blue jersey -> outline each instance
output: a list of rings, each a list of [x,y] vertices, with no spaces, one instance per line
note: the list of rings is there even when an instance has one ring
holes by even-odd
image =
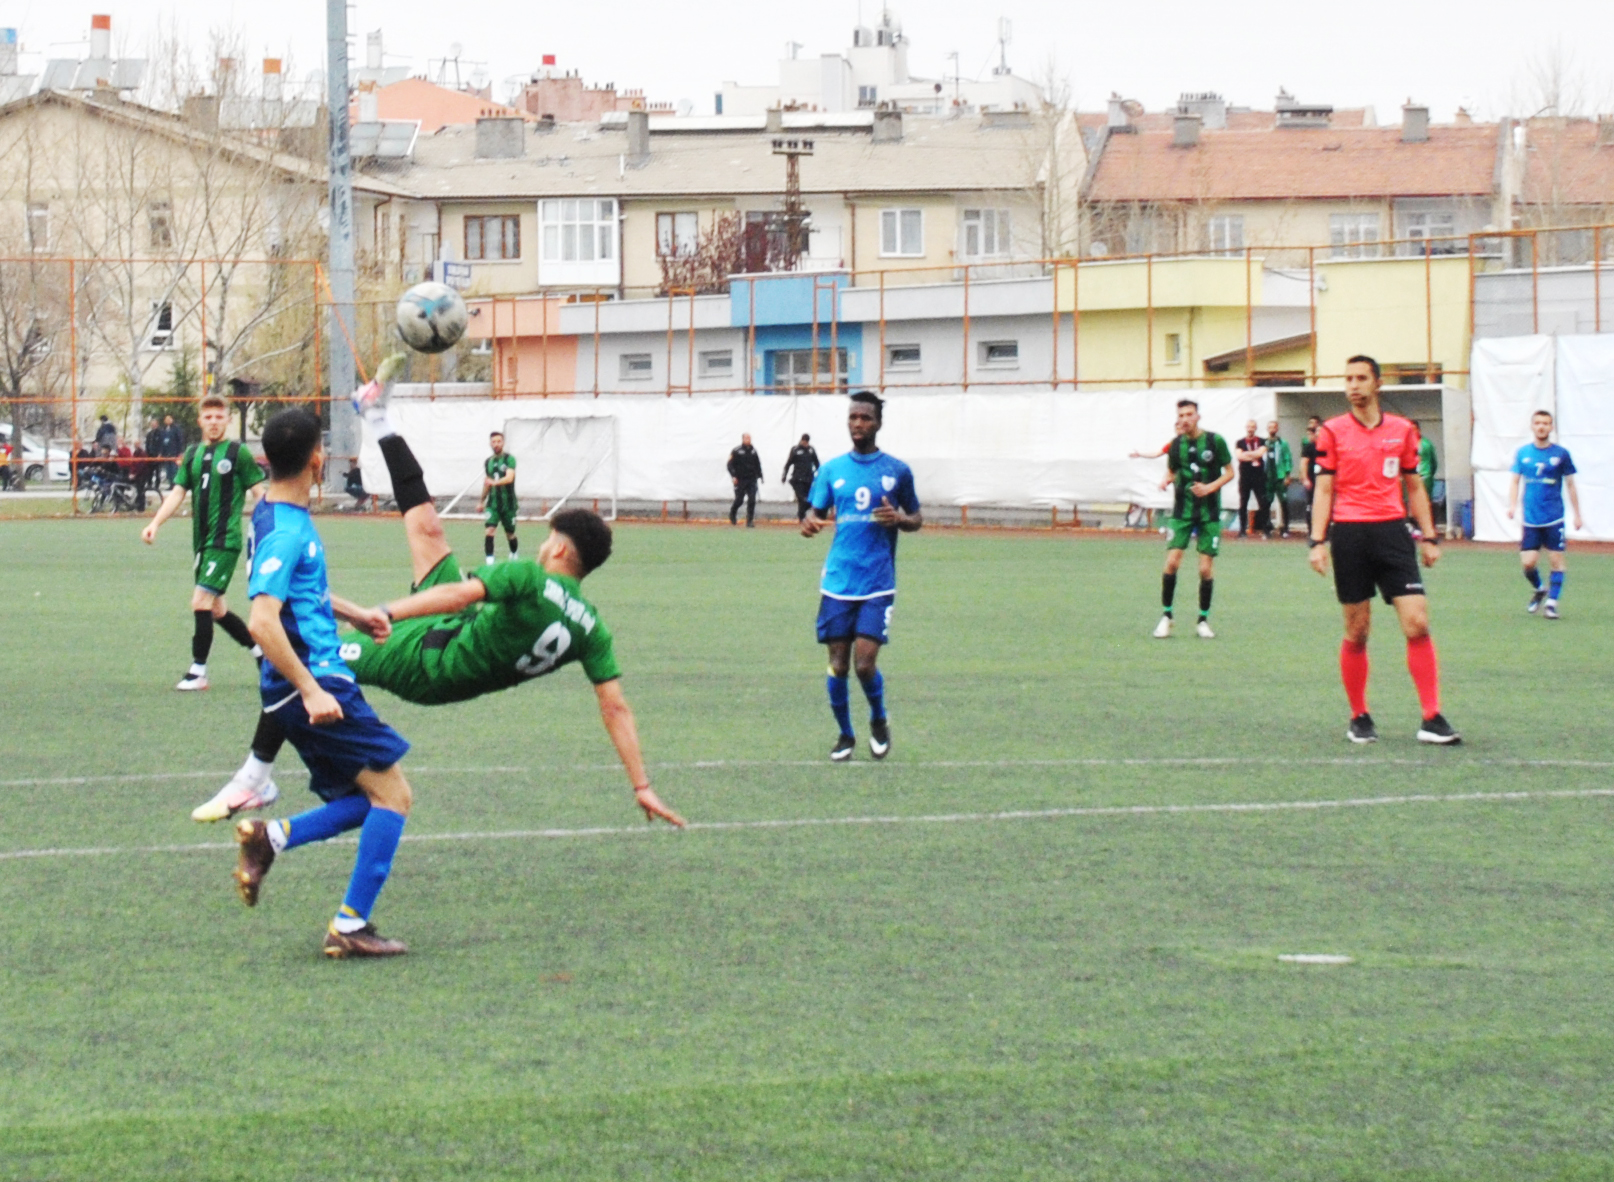
[[[328,586],[324,549],[307,509],[287,503],[264,500],[257,505],[252,517],[253,542],[249,568],[248,598],[268,595],[283,602],[280,619],[296,655],[317,679],[332,676],[355,680],[340,655],[340,644]],[[292,687],[267,659],[262,666],[261,686],[264,692],[291,692]]]
[[[1512,469],[1520,478],[1522,486],[1523,524],[1527,526],[1542,526],[1560,523],[1565,519],[1563,480],[1577,471],[1569,452],[1558,444],[1549,444],[1543,449],[1530,442],[1517,451]]]
[[[873,521],[872,513],[884,499],[907,513],[920,512],[911,469],[905,463],[879,451],[866,455],[851,451],[824,464],[815,475],[808,501],[822,515],[833,505],[835,510],[835,533],[823,570],[821,589],[824,595],[839,599],[864,599],[895,592],[895,558],[898,530]]]

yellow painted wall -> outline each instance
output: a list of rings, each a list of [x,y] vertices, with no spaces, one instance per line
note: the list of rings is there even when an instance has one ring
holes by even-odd
[[[622,227],[621,234],[623,280],[629,298],[641,298],[655,293],[661,286],[662,278],[657,246],[657,215],[661,213],[697,212],[702,232],[708,230],[718,213],[732,213],[735,208],[733,201],[689,200],[653,198],[641,200],[624,200],[621,206]]]
[[[1147,308],[1152,299],[1155,308],[1244,305],[1251,294],[1258,304],[1261,297],[1261,259],[1255,258],[1247,270],[1244,259],[1197,259],[1112,262],[1083,262],[1078,269],[1067,265],[1058,269],[1057,306],[1062,313],[1077,308],[1094,311]]]
[[[1326,287],[1317,294],[1318,370],[1324,374],[1342,374],[1346,358],[1361,352],[1375,357],[1384,365],[1424,363],[1429,355],[1432,327],[1433,359],[1447,371],[1467,369],[1469,341],[1469,271],[1467,257],[1441,258],[1424,259],[1340,260],[1318,265]],[[1431,297],[1432,316],[1426,313],[1426,285]],[[1458,377],[1452,383],[1466,386],[1466,380]]]
[[[1245,345],[1246,325],[1243,307],[1156,308],[1151,326],[1146,308],[1083,311],[1080,315],[1079,334],[1075,344],[1081,381],[1140,387],[1152,380],[1155,386],[1183,387],[1227,384],[1221,375],[1206,375],[1204,359]],[[1061,323],[1060,373],[1069,376],[1073,344],[1067,319]],[[1179,361],[1168,361],[1168,337],[1174,334],[1180,339]],[[1257,362],[1257,369],[1288,367],[1268,364],[1264,359]]]

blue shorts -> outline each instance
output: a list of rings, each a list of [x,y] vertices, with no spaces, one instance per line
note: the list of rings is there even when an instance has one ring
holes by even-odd
[[[263,692],[264,710],[273,713],[310,772],[310,790],[327,802],[360,792],[355,777],[364,770],[381,771],[399,762],[409,749],[409,743],[380,719],[365,700],[357,684],[342,677],[317,678],[319,685],[334,696],[342,708],[343,718],[334,724],[318,726],[311,724],[299,694],[287,688]]]
[[[889,623],[894,604],[894,592],[861,600],[838,599],[823,594],[817,621],[817,638],[820,643],[866,637],[882,645],[889,643]]]
[[[1524,525],[1520,547],[1521,551],[1534,551],[1544,549],[1551,551],[1564,551],[1566,547],[1566,532],[1564,523],[1561,521],[1553,525],[1537,526]]]

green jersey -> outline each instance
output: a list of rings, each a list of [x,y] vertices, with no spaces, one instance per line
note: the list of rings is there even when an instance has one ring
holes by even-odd
[[[1429,438],[1421,438],[1419,448],[1419,455],[1417,473],[1425,486],[1426,490],[1431,488],[1438,465],[1435,446]]]
[[[242,547],[242,516],[247,490],[265,479],[264,474],[249,451],[236,441],[221,441],[215,444],[199,443],[188,448],[179,462],[174,479],[175,485],[189,490],[192,496],[193,549],[198,552],[206,548],[239,551]]]
[[[1267,451],[1265,459],[1265,468],[1269,493],[1278,491],[1293,472],[1293,456],[1289,445],[1279,437],[1269,437],[1264,440]]]
[[[1231,452],[1224,438],[1214,432],[1204,431],[1196,438],[1180,435],[1173,439],[1167,449],[1168,470],[1176,477],[1172,517],[1179,521],[1194,523],[1219,522],[1221,513],[1220,491],[1204,497],[1194,495],[1189,487],[1196,483],[1214,483],[1231,462]]]
[[[487,507],[489,512],[513,514],[517,508],[514,482],[503,485],[496,485],[488,490]],[[516,458],[507,452],[489,456],[485,464],[485,472],[488,479],[497,481],[514,472],[516,466]]]
[[[510,561],[472,574],[485,586],[485,599],[460,613],[402,621],[388,643],[376,647],[377,668],[372,676],[366,663],[354,666],[361,684],[378,684],[411,701],[427,704],[457,702],[518,685],[576,661],[595,685],[620,677],[611,634],[592,605],[582,598],[577,580],[546,572],[531,561]]]

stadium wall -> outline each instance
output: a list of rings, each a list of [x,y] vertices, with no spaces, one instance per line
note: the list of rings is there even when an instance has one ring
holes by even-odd
[[[1157,450],[1172,437],[1178,391],[1160,389],[1025,393],[895,393],[887,401],[881,445],[913,466],[922,501],[939,505],[1069,510],[1079,504],[1134,504],[1157,509],[1169,508],[1169,494],[1160,490],[1164,460],[1128,460],[1128,452]],[[430,488],[442,498],[473,490],[480,479],[489,432],[519,418],[608,416],[616,422],[616,495],[625,501],[674,502],[727,498],[731,488],[724,463],[743,432],[751,434],[764,463],[763,501],[789,503],[793,494],[778,479],[790,447],[806,432],[824,460],[847,450],[846,402],[842,397],[805,395],[660,398],[602,396],[597,399],[532,400],[450,397],[451,387],[398,386],[391,415],[417,452]],[[1272,389],[1195,390],[1206,427],[1236,440],[1248,418],[1264,422],[1276,413],[1277,397]],[[366,488],[385,495],[392,489],[378,448],[367,430],[360,457]],[[553,495],[530,465],[518,468],[517,493],[525,498]],[[1235,498],[1230,484],[1223,502],[1231,509]]]

